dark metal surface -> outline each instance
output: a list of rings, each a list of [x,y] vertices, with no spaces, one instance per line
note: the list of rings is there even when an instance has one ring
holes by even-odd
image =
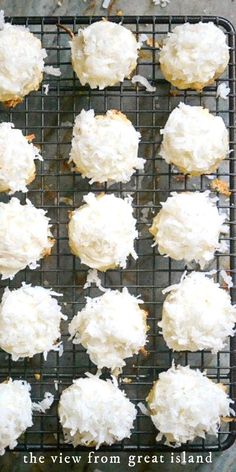
[[[78,17],[54,18],[9,18],[13,23],[27,25],[41,40],[48,53],[47,63],[61,69],[62,74],[60,78],[45,75],[44,84],[49,83],[50,87],[47,97],[42,89],[29,95],[22,104],[11,110],[0,107],[1,121],[11,121],[26,134],[36,133],[35,143],[41,146],[44,162],[37,164],[37,177],[30,187],[27,197],[37,206],[47,209],[52,222],[56,244],[50,257],[41,261],[39,269],[22,271],[10,282],[1,282],[1,292],[8,284],[11,288],[20,286],[22,281],[52,288],[63,294],[62,309],[71,319],[84,305],[86,296],[99,294],[96,288],[83,290],[88,269],[69,253],[67,234],[68,211],[77,207],[88,192],[113,192],[119,196],[132,195],[135,215],[138,221],[139,239],[135,244],[139,257],[137,261],[129,260],[126,270],[109,271],[101,275],[102,283],[107,287],[120,288],[126,285],[133,294],[140,294],[149,313],[148,321],[149,327],[148,357],[140,355],[128,360],[120,379],[121,388],[125,389],[129,398],[136,403],[145,399],[152,385],[160,372],[169,368],[173,360],[208,372],[209,377],[229,386],[231,397],[236,398],[236,340],[231,340],[223,352],[213,355],[209,352],[185,353],[173,354],[166,346],[157,328],[157,322],[160,318],[163,299],[162,290],[167,286],[178,281],[184,269],[184,264],[160,256],[156,248],[152,248],[152,239],[148,231],[154,214],[160,209],[160,202],[167,199],[171,191],[202,190],[209,188],[209,180],[205,177],[190,179],[176,172],[159,157],[160,131],[174,107],[181,101],[190,104],[207,106],[211,112],[221,115],[229,129],[231,151],[235,144],[235,38],[233,26],[226,19],[214,17],[115,17],[110,20],[121,21],[137,35],[145,33],[155,41],[160,41],[175,25],[185,22],[212,21],[221,27],[226,34],[230,48],[230,64],[225,74],[218,82],[226,80],[230,85],[229,101],[216,100],[216,86],[206,88],[202,94],[192,91],[170,93],[171,87],[163,78],[158,67],[158,48],[144,45],[141,52],[137,72],[148,78],[157,88],[156,93],[147,93],[142,87],[134,86],[127,79],[119,86],[110,87],[103,91],[91,90],[88,86],[82,87],[73,73],[70,61],[69,39],[65,32],[57,29],[57,23],[61,23],[75,30],[101,18]],[[147,159],[144,173],[138,172],[127,185],[90,185],[78,175],[72,173],[67,164],[70,149],[73,120],[82,109],[94,108],[96,113],[104,113],[107,109],[116,108],[124,112],[142,134],[139,156]],[[83,375],[88,371],[95,373],[96,369],[81,346],[74,346],[68,341],[67,322],[62,325],[64,348],[64,354],[50,353],[46,362],[41,355],[13,363],[5,352],[0,351],[0,381],[8,377],[25,379],[32,384],[32,396],[34,400],[42,399],[44,391],[55,393],[55,405],[44,415],[35,415],[34,424],[20,439],[17,450],[30,450],[71,449],[64,442],[57,415],[57,402],[61,391],[72,383],[72,379]],[[218,176],[229,181],[232,192],[230,201],[220,196],[218,206],[230,215],[229,251],[227,255],[218,254],[208,268],[217,268],[216,280],[220,278],[219,273],[222,268],[229,270],[235,283],[235,193],[235,163],[233,151],[220,168]],[[108,448],[115,451],[130,450],[149,450],[158,451],[169,450],[164,444],[155,442],[156,431],[149,418],[139,413],[131,439]],[[230,423],[223,426],[217,437],[208,437],[205,441],[198,439],[182,448],[188,451],[222,450],[230,446],[235,439],[234,424]],[[26,196],[18,193],[19,198],[24,201]],[[8,201],[8,196],[1,196],[2,201]],[[235,301],[235,288],[230,292]]]

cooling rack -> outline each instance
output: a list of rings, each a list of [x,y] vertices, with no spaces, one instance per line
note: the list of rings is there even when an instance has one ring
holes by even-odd
[[[233,151],[235,143],[235,38],[233,26],[225,19],[217,17],[176,17],[160,16],[156,17],[111,17],[112,21],[121,22],[138,36],[144,32],[151,40],[148,47],[145,42],[141,50],[137,73],[145,76],[156,88],[156,92],[150,93],[126,80],[119,86],[110,87],[103,91],[93,90],[86,86],[82,87],[73,73],[70,63],[69,38],[65,32],[57,28],[57,23],[63,24],[75,31],[101,18],[95,17],[56,17],[52,18],[18,17],[6,19],[16,24],[28,26],[33,33],[40,38],[48,54],[47,63],[60,68],[62,73],[60,78],[45,75],[43,85],[49,84],[48,96],[44,86],[37,92],[31,94],[16,108],[9,110],[1,106],[0,111],[1,121],[11,121],[26,134],[34,133],[36,137],[35,143],[41,147],[44,162],[37,164],[37,176],[26,196],[38,207],[46,209],[52,221],[56,243],[51,256],[41,261],[40,267],[33,271],[27,269],[19,272],[12,282],[1,281],[1,293],[7,284],[12,288],[20,286],[22,281],[52,288],[63,294],[62,309],[70,318],[85,305],[85,296],[95,296],[99,294],[97,288],[83,289],[88,270],[70,253],[67,236],[68,211],[78,206],[89,191],[97,193],[103,191],[123,197],[128,194],[132,194],[135,215],[138,221],[139,238],[135,244],[139,257],[137,261],[129,260],[126,270],[114,270],[100,275],[104,286],[118,289],[126,285],[134,295],[141,294],[149,314],[148,322],[149,328],[148,356],[139,355],[129,360],[120,378],[120,385],[134,403],[143,401],[160,372],[169,368],[173,359],[177,362],[208,372],[209,377],[228,386],[231,397],[236,399],[236,342],[232,339],[223,351],[214,356],[208,351],[193,353],[174,353],[169,351],[157,329],[157,322],[160,318],[163,299],[162,289],[179,280],[184,270],[184,264],[160,256],[156,248],[152,248],[152,240],[148,230],[154,215],[172,191],[203,190],[209,187],[210,180],[205,177],[189,179],[176,172],[162,160],[158,154],[160,142],[160,130],[164,125],[170,112],[181,101],[194,105],[207,106],[212,113],[222,116],[229,130],[231,153],[219,170],[218,177],[228,181],[232,192],[229,201],[220,195],[218,207],[228,213],[230,219],[229,246],[228,254],[218,254],[209,268],[217,270],[216,279],[220,281],[220,269],[228,269],[235,283],[236,256],[235,251],[235,161]],[[139,156],[147,158],[145,172],[137,172],[127,185],[89,185],[88,181],[71,172],[67,164],[70,147],[73,120],[82,109],[94,108],[96,113],[104,113],[107,109],[116,108],[124,112],[142,134]],[[57,415],[57,404],[61,391],[71,384],[73,378],[82,376],[88,371],[95,373],[96,369],[81,346],[75,346],[68,340],[67,323],[63,324],[64,353],[51,352],[46,362],[40,354],[29,360],[13,362],[5,352],[0,351],[0,381],[8,377],[25,379],[32,384],[32,396],[34,401],[42,399],[44,392],[49,391],[55,394],[55,405],[44,415],[34,415],[34,425],[20,439],[16,450],[69,450],[71,446],[64,443]],[[207,87],[202,94],[191,91],[176,91],[162,78],[158,63],[158,43],[176,25],[188,21],[192,23],[200,21],[212,21],[225,32],[230,49],[230,62],[227,70],[215,86]],[[149,418],[139,413],[131,438],[109,448],[109,451],[167,451],[168,447],[155,441],[156,432]],[[205,451],[226,449],[233,443],[235,436],[234,423],[223,426],[216,438],[198,439],[182,448],[187,451]],[[216,99],[216,86],[221,81],[226,81],[230,86],[229,100]],[[20,201],[25,201],[26,195],[19,194]],[[230,292],[235,302],[235,288]],[[2,201],[7,201],[9,197],[1,196]],[[107,376],[108,372],[104,371],[103,376]]]

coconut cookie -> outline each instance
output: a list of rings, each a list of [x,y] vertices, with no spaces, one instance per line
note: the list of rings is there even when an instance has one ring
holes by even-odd
[[[216,384],[204,374],[198,370],[189,369],[189,366],[184,367],[179,365],[178,367],[172,366],[168,371],[160,373],[159,378],[154,384],[147,398],[148,405],[152,421],[159,432],[156,438],[158,442],[164,437],[168,446],[178,447],[187,442],[195,439],[196,437],[205,438],[206,434],[217,435],[222,417],[227,417],[235,412],[229,406],[233,402],[228,396],[222,384]]]
[[[14,449],[17,444],[17,440],[20,435],[25,432],[27,428],[33,426],[32,417],[32,404],[30,394],[31,387],[27,382],[20,380],[16,380],[12,381],[11,379],[0,384],[0,455],[4,454],[6,448]]]
[[[28,357],[33,357],[35,354],[42,353],[46,356],[49,351],[57,349],[59,347],[61,335],[60,328],[60,321],[68,318],[62,314],[61,309],[55,297],[60,295],[48,289],[38,286],[33,287],[30,285],[23,284],[20,288],[11,291],[7,288],[5,289],[0,306],[0,348],[12,355],[12,359],[16,362],[19,358]]]
[[[75,448],[78,445],[99,448],[102,444],[111,445],[126,438],[130,437],[133,426],[136,416],[136,410],[134,406],[125,395],[118,387],[114,379],[105,381],[100,379],[92,374],[88,374],[88,378],[82,378],[74,380],[72,385],[62,392],[59,404],[59,415],[66,442],[72,443]]]
[[[209,174],[215,172],[224,158],[228,157],[229,149],[229,138],[227,130],[223,120],[220,116],[213,116],[208,110],[200,106],[190,106],[180,102],[179,106],[172,111],[163,130],[160,131],[163,136],[163,140],[161,146],[160,154],[168,164],[174,164],[181,172],[195,176],[203,174]]]
[[[94,298],[87,298],[86,305],[73,319],[69,326],[69,332],[75,344],[81,343],[89,355],[92,362],[97,365],[98,369],[106,367],[113,370],[122,368],[125,364],[125,359],[131,357],[139,351],[146,343],[146,336],[147,328],[146,319],[147,313],[138,306],[143,302],[130,294],[126,288],[123,288],[122,292],[115,290],[108,290],[102,296]]]
[[[51,253],[51,249],[54,243],[50,229],[50,221],[44,210],[35,208],[28,199],[26,205],[22,205],[18,199],[14,197],[7,203],[0,203],[0,272],[2,275],[2,279],[13,278],[17,272],[29,266],[30,269],[36,269],[38,260]]]
[[[39,152],[38,148],[33,145],[23,134],[21,130],[15,129],[13,123],[1,123],[0,126],[0,192],[8,192],[11,194],[18,191],[27,192],[27,185],[33,181],[35,177],[35,159],[43,160]]]
[[[140,139],[140,133],[136,131],[132,124],[124,114],[116,110],[108,110],[105,115],[95,115],[93,110],[87,111],[83,110],[76,118],[73,132],[72,147],[69,161],[75,163],[75,170],[81,173],[82,177],[86,177],[90,179],[90,183],[99,182],[99,183],[108,182],[112,183],[117,182],[128,182],[136,169],[143,169],[145,160],[138,157],[138,147]]]
[[[204,273],[198,272],[194,272],[182,278],[179,284],[171,286],[164,290],[169,292],[163,304],[162,319],[158,324],[161,327],[163,336],[169,348],[178,351],[182,351],[186,350],[194,352],[199,350],[208,349],[215,353],[223,349],[226,344],[227,336],[234,336],[234,328],[236,321],[236,307],[231,304],[230,295],[216,283]]]
[[[226,247],[225,243],[219,241],[220,233],[227,233],[227,227],[223,224],[226,218],[226,214],[220,214],[216,206],[216,198],[210,198],[208,191],[202,192],[194,192],[172,193],[170,197],[162,204],[162,208],[154,218],[150,231],[154,238],[154,245],[158,245],[158,250],[161,255],[166,255],[176,260],[184,260],[188,262],[196,261],[203,268],[207,263],[213,259],[214,255],[217,250],[225,251]]]
[[[73,37],[71,43],[72,62],[73,68],[79,79],[82,85],[89,84],[91,88],[96,88],[103,89],[123,81],[125,77],[129,77],[131,73],[135,68],[137,64],[138,52],[140,45],[131,31],[119,24],[105,20],[95,22],[84,29],[79,29],[78,35]]]
[[[160,52],[160,64],[163,75],[170,83],[180,89],[186,89],[191,88],[200,91],[205,87],[213,83],[223,73],[227,66],[229,61],[229,48],[226,42],[226,36],[221,29],[211,22],[204,23],[200,22],[195,24],[186,23],[176,26],[171,33],[169,33]]]
[[[10,106],[14,106],[33,90],[38,90],[43,77],[44,61],[47,55],[45,49],[42,48],[41,41],[29,31],[26,27],[13,25],[9,23],[4,23],[0,32],[0,100]]]
[[[134,240],[138,235],[136,228],[136,220],[133,216],[133,211],[130,198],[123,199],[119,198],[112,194],[108,195],[101,194],[96,198],[94,194],[90,193],[84,197],[85,204],[71,213],[69,225],[69,243],[72,253],[79,257],[83,263],[93,268],[103,271],[114,268],[118,266],[125,267],[128,256],[132,255],[136,260],[137,256],[134,247]]]

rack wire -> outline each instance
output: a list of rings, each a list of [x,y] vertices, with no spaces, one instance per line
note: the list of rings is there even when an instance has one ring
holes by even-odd
[[[235,250],[235,161],[233,151],[235,142],[235,36],[233,27],[227,20],[217,17],[175,17],[161,16],[157,17],[111,17],[112,21],[121,22],[138,36],[144,32],[152,41],[152,47],[143,44],[136,72],[145,76],[157,88],[155,93],[147,93],[145,89],[126,80],[119,86],[110,87],[103,91],[93,90],[86,86],[82,87],[72,71],[68,38],[65,32],[57,28],[57,23],[63,24],[75,31],[101,18],[95,17],[56,17],[52,18],[24,17],[7,18],[15,24],[26,25],[41,40],[48,53],[48,64],[61,68],[61,78],[45,76],[43,84],[49,84],[49,94],[45,94],[44,87],[26,97],[23,103],[10,110],[0,107],[1,121],[11,121],[26,134],[36,133],[35,143],[41,147],[44,162],[37,164],[37,175],[26,196],[37,206],[46,209],[52,221],[56,244],[50,257],[41,261],[39,268],[34,271],[27,269],[17,274],[12,282],[1,281],[1,293],[7,284],[10,288],[20,287],[22,281],[52,288],[63,294],[62,309],[71,319],[84,305],[86,296],[97,296],[97,288],[83,289],[88,269],[69,251],[67,234],[68,212],[81,204],[84,195],[91,191],[97,193],[103,191],[123,197],[129,193],[133,196],[134,213],[138,221],[139,239],[135,242],[139,257],[137,261],[130,260],[126,269],[109,271],[101,276],[104,286],[118,289],[126,285],[131,293],[142,296],[149,314],[148,356],[139,355],[129,360],[120,378],[120,385],[134,403],[144,401],[153,383],[161,372],[171,366],[172,360],[208,372],[209,377],[228,386],[231,397],[236,399],[236,344],[233,338],[224,350],[213,356],[209,351],[193,353],[172,353],[167,347],[157,329],[157,322],[160,318],[163,299],[162,289],[179,280],[184,269],[184,264],[160,256],[156,248],[152,248],[152,240],[148,230],[154,215],[160,208],[160,202],[166,200],[171,191],[203,190],[209,187],[209,180],[205,177],[190,179],[173,170],[159,157],[160,132],[173,108],[181,101],[190,104],[207,106],[212,113],[222,116],[229,130],[231,153],[219,170],[218,177],[229,181],[231,192],[230,201],[220,196],[218,206],[230,215],[229,251],[227,255],[218,254],[209,267],[217,270],[217,281],[222,268],[229,270],[235,284],[236,255]],[[110,187],[96,184],[91,185],[79,175],[71,172],[67,164],[70,149],[73,120],[82,109],[94,108],[96,113],[103,113],[112,108],[116,108],[124,112],[142,134],[139,155],[147,159],[144,172],[137,172],[128,184],[116,184]],[[45,362],[41,354],[33,358],[15,362],[4,352],[0,351],[0,381],[8,377],[25,379],[32,384],[33,401],[41,400],[45,391],[54,392],[56,401],[47,414],[37,414],[34,418],[34,425],[20,439],[16,450],[67,450],[72,447],[64,443],[57,413],[57,404],[61,391],[71,384],[73,378],[82,376],[88,371],[95,373],[96,369],[81,346],[74,346],[68,339],[67,323],[62,325],[64,352],[61,358],[57,352],[51,352]],[[202,94],[192,91],[173,91],[170,86],[163,78],[159,69],[157,44],[173,27],[187,21],[192,23],[200,21],[212,21],[225,31],[230,49],[230,62],[225,75],[218,80],[215,86],[207,87]],[[167,451],[169,447],[155,441],[156,432],[149,418],[139,413],[131,438],[109,448],[109,451]],[[182,448],[187,451],[206,451],[227,449],[235,439],[234,423],[224,425],[216,438],[208,437],[204,440],[198,439]],[[230,93],[227,101],[216,99],[216,87],[220,81],[226,81],[230,86]],[[235,288],[231,288],[231,295],[235,302]],[[19,194],[20,201],[25,201],[26,195]],[[1,196],[2,201],[8,201],[9,196]]]

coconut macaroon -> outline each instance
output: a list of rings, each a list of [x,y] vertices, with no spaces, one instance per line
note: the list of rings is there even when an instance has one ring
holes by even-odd
[[[180,102],[179,106],[172,111],[163,130],[160,131],[163,136],[163,140],[161,146],[160,154],[168,164],[174,164],[182,173],[194,175],[209,174],[215,172],[221,162],[229,154],[229,139],[227,130],[223,120],[220,116],[213,116],[208,110],[200,106],[191,106]]]
[[[95,115],[93,110],[87,111],[83,110],[76,118],[73,130],[72,148],[71,150],[70,159],[75,165],[75,170],[81,173],[83,177],[89,178],[91,184],[95,182],[103,183],[104,182],[128,182],[136,169],[143,169],[145,160],[138,157],[138,148],[140,137],[140,133],[136,131],[132,124],[124,114],[116,110],[110,110],[104,115]]]
[[[0,272],[2,275],[2,279],[13,278],[17,272],[29,266],[30,269],[36,269],[38,260],[51,253],[51,249],[54,243],[50,229],[49,219],[44,210],[35,208],[28,199],[25,205],[21,204],[17,198],[14,197],[7,203],[0,202]]]
[[[97,88],[102,89],[120,82],[123,82],[124,78],[129,77],[131,73],[135,68],[137,64],[138,52],[140,46],[132,32],[123,26],[106,20],[95,22],[84,29],[79,29],[78,35],[73,37],[71,42],[72,62],[73,68],[79,79],[82,85],[89,84],[91,88]]]
[[[186,442],[194,440],[196,437],[205,438],[206,434],[217,435],[222,417],[227,417],[235,412],[229,406],[233,402],[226,393],[223,385],[215,383],[198,370],[193,370],[188,367],[179,366],[175,367],[174,364],[169,370],[160,374],[159,379],[154,384],[147,398],[148,405],[151,417],[155,427],[160,431],[155,440],[160,441],[164,436],[166,440],[165,445],[177,447]]]
[[[226,214],[220,214],[216,206],[217,198],[210,198],[209,191],[201,192],[194,192],[172,193],[164,203],[161,203],[162,208],[154,218],[150,231],[154,238],[154,246],[158,244],[158,250],[161,255],[166,255],[176,260],[184,260],[188,262],[196,261],[203,268],[207,263],[213,259],[215,251],[226,251],[226,245],[224,241],[219,242],[220,234],[228,231],[227,227],[223,224],[226,218]]]
[[[17,439],[27,428],[32,426],[32,404],[30,394],[31,387],[27,382],[20,380],[16,380],[12,381],[11,379],[0,384],[0,419],[1,417],[0,426],[0,455],[4,454],[6,448],[14,449],[17,444]]]
[[[144,347],[146,340],[147,325],[146,320],[147,313],[138,306],[143,302],[130,294],[126,288],[123,288],[122,292],[115,290],[107,290],[102,296],[94,298],[87,298],[86,306],[73,318],[69,326],[69,332],[75,344],[81,343],[89,355],[91,360],[100,370],[104,367],[110,368],[114,371],[121,368],[125,365],[125,359],[131,357],[135,354],[138,354],[139,350]]]
[[[96,197],[94,194],[90,193],[83,198],[86,203],[74,211],[70,213],[69,232],[69,243],[72,253],[79,257],[83,263],[93,268],[103,271],[114,268],[118,266],[125,267],[127,259],[130,254],[136,259],[137,255],[134,249],[134,240],[138,235],[136,228],[136,220],[133,216],[133,211],[130,196],[124,199],[119,198],[112,194],[110,195],[101,194]]]
[[[39,149],[30,142],[31,137],[28,138],[24,136],[21,130],[15,129],[13,124],[4,122],[0,124],[0,192],[8,192],[11,194],[18,191],[27,192],[27,185],[33,181],[35,177],[35,159],[43,160],[39,152]]]
[[[126,438],[130,437],[137,411],[134,406],[119,388],[115,379],[104,381],[91,374],[87,374],[88,378],[82,378],[74,380],[72,385],[62,392],[59,404],[59,416],[63,429],[65,441],[73,444],[74,448],[79,445],[99,448],[101,444],[111,445]]]
[[[187,350],[193,352],[199,350],[208,349],[215,353],[225,348],[227,336],[234,336],[234,328],[236,321],[236,307],[231,304],[230,295],[216,283],[204,273],[196,272],[190,274],[182,277],[180,283],[169,287],[162,292],[169,292],[163,304],[162,319],[158,324],[162,329],[162,333],[168,347],[176,351],[182,351]]]
[[[22,287],[12,291],[6,288],[4,292],[0,306],[0,347],[12,356],[12,360],[16,361],[20,358],[31,357],[39,353],[44,353],[45,357],[50,350],[55,350],[59,348],[61,335],[60,328],[60,321],[68,318],[62,314],[61,309],[55,297],[61,295],[48,289],[38,286],[33,287],[23,283]]]
[[[47,55],[46,52],[42,47],[41,41],[23,26],[18,26],[7,23],[3,23],[0,33],[0,62],[1,66],[0,71],[0,100],[10,106],[14,106],[33,90],[38,90],[43,77],[44,60]]]
[[[186,89],[191,88],[200,91],[206,86],[211,84],[223,73],[227,66],[229,61],[229,48],[226,42],[226,36],[221,29],[211,22],[204,23],[200,22],[194,24],[184,23],[186,24],[176,26],[171,33],[169,33],[160,52],[160,64],[163,75],[170,83],[180,89]]]

